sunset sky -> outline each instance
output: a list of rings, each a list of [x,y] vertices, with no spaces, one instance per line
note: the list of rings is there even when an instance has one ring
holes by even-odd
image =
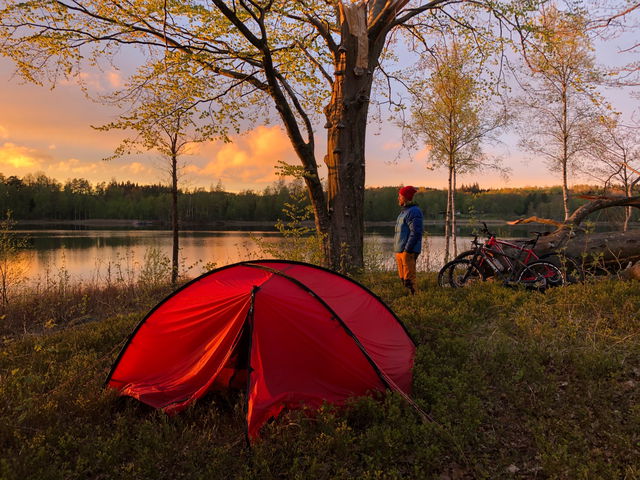
[[[76,83],[62,82],[53,89],[25,83],[13,74],[13,64],[0,56],[0,78],[4,87],[0,90],[0,172],[6,176],[41,172],[62,182],[71,178],[85,178],[94,183],[112,180],[151,183],[164,182],[168,178],[162,168],[163,163],[157,153],[106,162],[101,159],[110,155],[121,139],[123,132],[102,132],[93,130],[90,125],[101,125],[116,119],[117,112],[87,99]],[[233,143],[212,142],[198,146],[193,155],[185,156],[186,171],[182,186],[207,188],[221,181],[226,190],[235,192],[247,189],[260,191],[277,179],[274,167],[279,159],[296,165],[297,160],[284,131],[278,125],[257,127],[243,135],[233,137]],[[425,168],[425,152],[414,152],[412,156],[401,150],[402,141],[399,129],[389,123],[369,126],[367,149],[367,186],[411,184],[430,187],[445,187],[447,174],[442,170],[431,171]],[[492,172],[460,177],[459,184],[477,182],[483,187],[499,187],[542,186],[559,184],[559,179],[549,174],[544,164],[518,149],[516,139],[512,135],[505,138],[505,145],[484,147],[487,151],[500,154],[512,174],[506,179]],[[83,81],[94,91],[107,91],[122,84],[123,79],[115,70],[98,75],[85,75]],[[618,90],[606,93],[617,109],[622,109],[628,116],[637,106],[637,101],[630,97],[630,91]],[[598,48],[600,63],[606,61],[601,57],[614,55],[617,46],[606,44]],[[318,159],[324,155],[324,132],[321,127],[317,130]],[[575,178],[573,183],[585,183],[585,178]]]

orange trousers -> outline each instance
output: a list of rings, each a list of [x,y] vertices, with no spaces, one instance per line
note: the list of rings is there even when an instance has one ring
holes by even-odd
[[[400,253],[396,253],[396,261],[398,269],[398,275],[408,287],[410,285],[415,287],[416,281],[416,264],[419,253],[402,252]]]

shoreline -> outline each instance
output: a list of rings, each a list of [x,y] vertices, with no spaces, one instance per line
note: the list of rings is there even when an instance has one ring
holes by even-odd
[[[160,230],[171,230],[170,225],[165,222],[153,220],[125,219],[89,219],[85,220],[15,220],[15,227],[42,227],[49,228],[57,226],[87,228],[93,227],[100,228],[128,228],[143,229],[149,227]],[[227,220],[205,223],[182,223],[180,230],[195,229],[204,230],[209,229],[263,227],[275,229],[276,221],[266,220],[247,221],[243,220]],[[457,227],[479,226],[484,221],[487,225],[522,228],[528,228],[524,225],[507,225],[508,219],[497,219],[457,219]],[[365,221],[365,228],[388,227],[395,227],[395,220],[390,221]],[[445,220],[427,219],[423,221],[425,226],[443,226]],[[305,227],[314,227],[314,221],[301,222]],[[640,227],[640,222],[630,222],[630,227]],[[595,222],[595,225],[610,225],[612,222]],[[532,224],[528,225],[534,227],[541,224]]]

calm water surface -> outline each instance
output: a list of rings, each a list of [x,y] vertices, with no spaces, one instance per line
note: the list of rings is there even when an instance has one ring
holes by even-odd
[[[20,257],[31,281],[59,275],[62,270],[71,280],[103,282],[117,275],[134,277],[145,261],[145,256],[153,250],[170,259],[172,238],[170,231],[156,230],[17,230],[18,234],[27,238],[31,247]],[[189,276],[194,277],[206,271],[206,264],[220,266],[246,260],[271,257],[260,250],[253,238],[260,237],[265,244],[285,246],[287,241],[277,231],[185,231],[180,233],[180,246],[181,270],[189,269]],[[395,268],[393,257],[393,227],[381,227],[368,230],[365,236],[365,256],[372,262],[387,269]],[[422,271],[439,269],[443,263],[444,249],[444,239],[441,226],[426,226],[427,234],[418,267]],[[527,237],[528,229],[508,227],[493,227],[502,238]],[[472,233],[470,227],[459,231],[458,244],[459,252],[468,248]]]

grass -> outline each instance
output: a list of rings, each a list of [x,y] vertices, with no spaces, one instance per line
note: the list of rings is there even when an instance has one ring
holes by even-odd
[[[315,415],[299,412],[286,413],[264,428],[261,439],[249,450],[244,443],[243,396],[235,394],[213,394],[173,418],[102,390],[101,385],[123,341],[148,307],[131,305],[132,313],[112,315],[100,321],[37,334],[7,337],[0,355],[0,478],[5,479],[177,479],[184,478],[389,479],[544,478],[567,479],[640,479],[640,283],[601,280],[550,291],[544,294],[513,290],[489,283],[458,290],[437,288],[433,276],[424,274],[416,297],[404,296],[401,285],[390,273],[363,276],[362,281],[380,295],[406,324],[418,344],[414,380],[414,400],[438,422],[426,423],[395,393],[353,400],[345,409],[327,406]]]

